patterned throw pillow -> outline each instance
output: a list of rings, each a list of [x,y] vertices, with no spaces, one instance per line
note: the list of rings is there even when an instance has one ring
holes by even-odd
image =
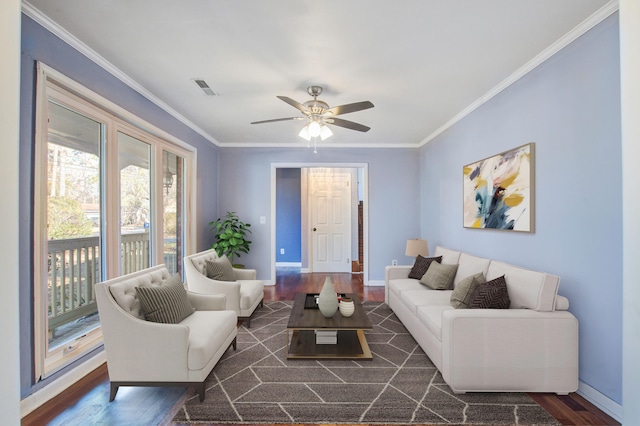
[[[508,293],[505,277],[504,275],[499,277],[478,286],[475,291],[471,299],[469,306],[471,308],[508,309],[510,305],[510,299]]]
[[[465,309],[469,308],[469,304],[472,296],[478,286],[486,281],[483,273],[481,272],[474,275],[468,276],[457,284],[451,295],[450,302],[452,307],[459,309]]]
[[[235,275],[233,271],[233,268],[229,260],[225,254],[222,257],[211,260],[205,260],[206,268],[206,274],[208,278],[220,281],[236,281]]]
[[[427,271],[430,265],[433,261],[437,262],[441,262],[442,256],[426,258],[420,255],[418,255],[412,268],[407,278],[411,278],[420,280]]]
[[[161,323],[178,323],[194,312],[194,308],[189,302],[187,298],[187,293],[181,281],[180,276],[177,274],[157,286],[143,287],[136,287],[137,296],[140,302],[141,310],[146,320]]]
[[[425,285],[435,290],[446,290],[451,288],[455,276],[458,268],[458,264],[442,264],[438,262],[432,262],[427,271],[420,280],[420,283]]]

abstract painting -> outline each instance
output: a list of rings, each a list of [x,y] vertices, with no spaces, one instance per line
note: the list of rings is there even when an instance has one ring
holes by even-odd
[[[534,143],[530,143],[465,166],[463,169],[464,193],[463,208],[463,227],[472,228],[510,230],[525,232],[533,232],[533,183],[534,179],[533,172]]]

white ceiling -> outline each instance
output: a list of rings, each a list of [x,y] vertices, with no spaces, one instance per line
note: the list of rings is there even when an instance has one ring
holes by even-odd
[[[331,146],[368,147],[418,147],[453,121],[503,88],[527,70],[615,10],[617,0],[333,0],[315,1],[301,0],[115,0],[30,0],[23,9],[30,15],[48,23],[49,28],[61,27],[67,39],[75,37],[112,65],[121,77],[182,119],[219,146],[276,146],[307,145],[297,134],[303,124],[299,120],[255,125],[249,122],[302,115],[296,109],[275,97],[283,94],[301,103],[310,99],[306,87],[315,83],[325,89],[320,99],[332,106],[367,100],[373,102],[375,108],[339,116],[371,127],[370,131],[364,133],[333,126],[334,136],[321,143]],[[205,96],[192,79],[203,78],[219,96]]]

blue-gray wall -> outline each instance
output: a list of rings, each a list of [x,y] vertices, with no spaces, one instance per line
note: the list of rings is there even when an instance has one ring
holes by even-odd
[[[276,174],[276,262],[302,263],[301,238],[301,168],[278,168]],[[284,249],[285,253],[281,255],[280,250]]]
[[[394,258],[405,264],[409,261],[404,254],[406,240],[419,235],[420,218],[419,187],[419,159],[416,149],[351,149],[319,146],[317,155],[311,149],[297,147],[287,148],[222,148],[220,152],[219,178],[220,182],[218,203],[221,211],[236,211],[252,225],[252,251],[243,260],[244,265],[258,270],[258,278],[270,281],[271,219],[271,165],[275,163],[333,164],[337,167],[341,164],[368,163],[369,259],[369,280],[382,282],[384,278],[384,269]],[[259,216],[267,216],[266,225],[259,224]]]
[[[421,151],[421,172],[422,236],[432,243],[558,275],[562,278],[559,293],[570,299],[570,311],[579,319],[580,380],[621,405],[622,371],[622,197],[618,23],[617,14],[610,17],[428,144]],[[535,232],[530,234],[488,230],[464,229],[462,225],[462,166],[529,142],[535,142]]]
[[[19,224],[20,245],[19,249],[20,263],[20,313],[21,395],[25,396],[57,377],[59,373],[37,385],[33,386],[33,285],[32,229],[33,219],[33,183],[34,147],[35,84],[36,80],[35,63],[41,61],[118,105],[197,149],[197,180],[196,201],[198,208],[196,216],[197,249],[201,250],[211,245],[213,240],[207,224],[216,217],[217,177],[214,165],[218,162],[218,148],[136,92],[29,18],[23,15],[22,24],[22,51],[20,123],[20,215],[22,219]]]

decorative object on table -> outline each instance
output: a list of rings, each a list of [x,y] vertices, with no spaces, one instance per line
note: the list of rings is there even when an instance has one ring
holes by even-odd
[[[336,292],[330,277],[326,277],[323,287],[319,295],[318,303],[318,307],[323,316],[327,317],[331,317],[335,314],[338,309],[338,300]]]
[[[405,255],[415,258],[420,255],[421,256],[426,257],[429,255],[428,244],[427,240],[420,239],[416,238],[417,239],[409,239],[406,244]]]
[[[347,317],[348,317],[352,316],[355,311],[355,305],[353,300],[349,297],[343,297],[339,303],[339,310],[342,316]]]
[[[487,228],[528,232],[534,232],[533,198],[534,192],[534,143],[530,143],[462,167],[463,169],[463,226],[469,228]]]
[[[216,242],[210,247],[216,250],[217,254],[221,257],[226,254],[235,268],[242,268],[245,266],[234,263],[235,257],[240,257],[242,253],[249,253],[249,247],[251,243],[247,238],[247,234],[251,233],[250,224],[241,221],[235,212],[227,212],[227,215],[209,223],[210,228],[215,232]]]

